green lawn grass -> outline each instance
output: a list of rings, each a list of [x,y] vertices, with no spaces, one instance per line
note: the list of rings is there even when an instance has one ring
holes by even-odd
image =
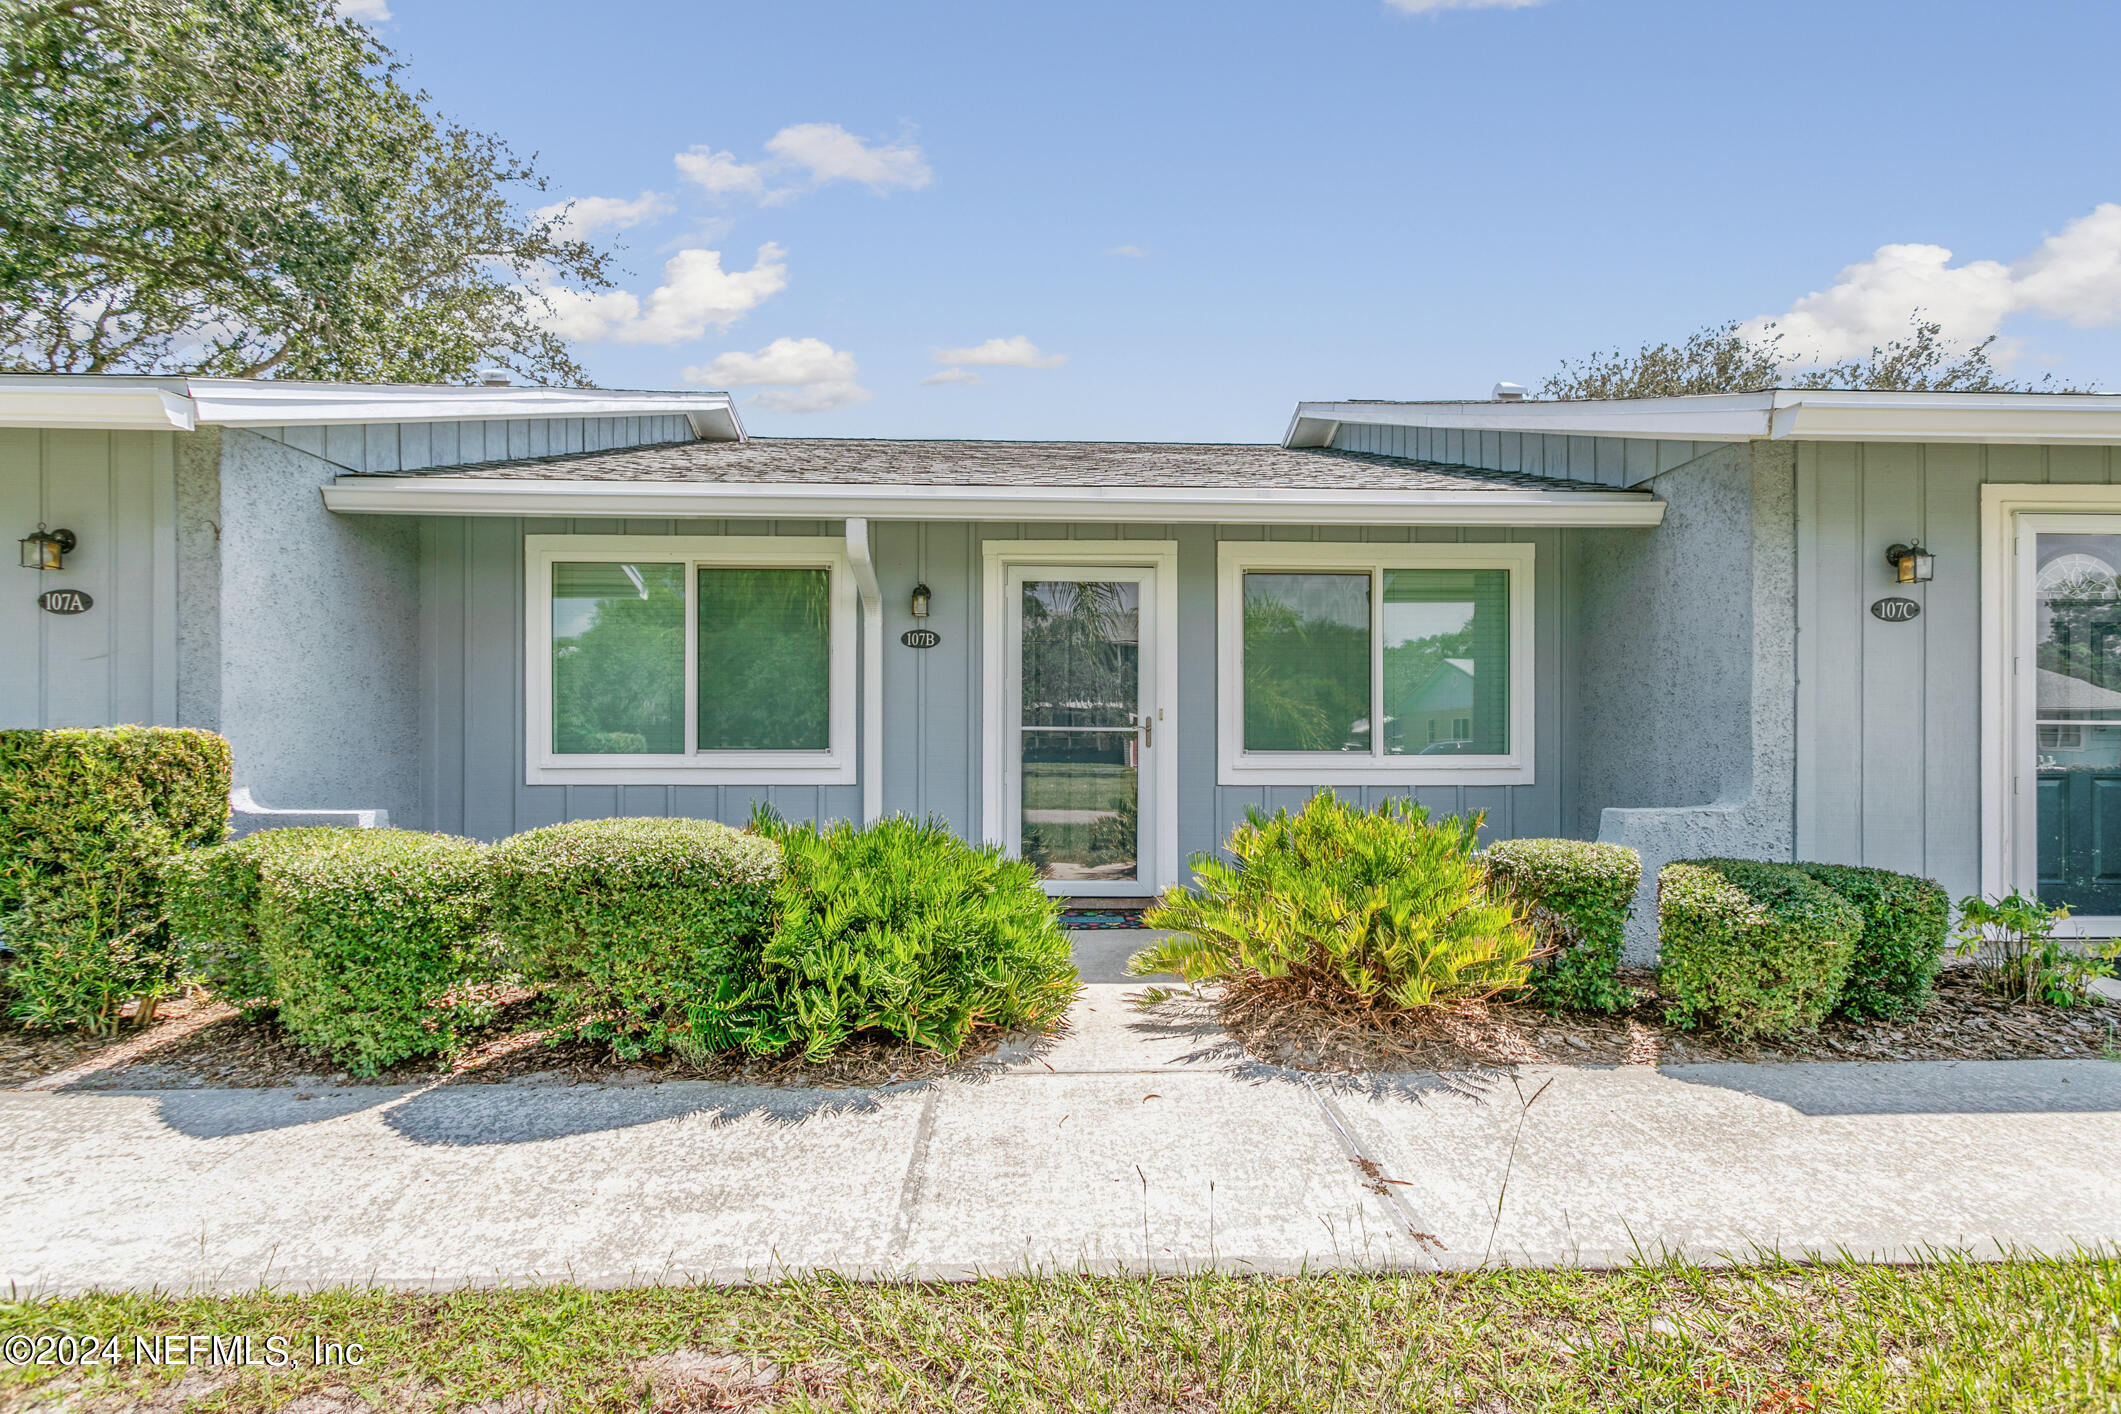
[[[1213,1410],[1742,1411],[2105,1411],[2121,1408],[2121,1259],[1975,1263],[1954,1258],[1919,1267],[1769,1263],[1720,1271],[1670,1261],[1609,1273],[1501,1270],[1461,1275],[998,1279],[953,1286],[874,1285],[816,1277],[751,1288],[539,1289],[411,1295],[375,1290],[214,1298],[91,1296],[0,1305],[0,1336],[60,1330],[97,1337],[160,1332],[279,1335],[306,1351],[314,1334],[369,1350],[358,1369],[249,1371],[189,1409],[267,1410],[335,1385],[379,1409],[456,1409],[517,1394],[509,1409]],[[652,1395],[641,1359],[679,1349],[740,1353],[775,1363],[763,1386],[722,1405]],[[170,1382],[180,1371],[63,1372],[0,1368],[0,1408],[117,1407],[93,1401]]]

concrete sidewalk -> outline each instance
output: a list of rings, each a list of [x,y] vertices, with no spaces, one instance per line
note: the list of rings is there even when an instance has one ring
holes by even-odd
[[[1306,1266],[1467,1267],[1487,1261],[1605,1264],[1672,1248],[1705,1260],[1764,1247],[1900,1258],[1933,1247],[2070,1249],[2121,1240],[2121,1064],[2079,1061],[1580,1068],[1331,1081],[1251,1063],[1183,1002],[1139,1012],[1115,967],[1139,936],[1082,934],[1087,986],[1067,1035],[977,1076],[856,1091],[803,1091],[718,1085],[358,1087],[326,1091],[0,1092],[0,1278],[26,1294],[111,1286],[230,1290],[366,1282],[441,1287],[563,1279],[592,1284],[743,1279],[793,1269],[946,1277],[1034,1268],[1295,1270]]]

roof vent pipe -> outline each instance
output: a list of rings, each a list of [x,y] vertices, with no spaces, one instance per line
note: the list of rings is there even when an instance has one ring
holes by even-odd
[[[492,387],[504,387],[512,385],[508,369],[501,367],[489,367],[480,371],[480,381],[483,386]]]
[[[1527,389],[1522,385],[1506,381],[1495,384],[1491,395],[1493,400],[1506,402],[1523,401],[1527,396]]]

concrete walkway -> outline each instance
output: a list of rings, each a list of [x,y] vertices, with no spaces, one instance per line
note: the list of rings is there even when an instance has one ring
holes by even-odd
[[[1078,937],[1088,983],[1066,1036],[978,1076],[863,1091],[800,1091],[718,1085],[365,1087],[320,1091],[0,1092],[0,1278],[25,1294],[102,1287],[234,1289],[367,1282],[436,1287],[565,1279],[592,1284],[745,1279],[788,1268],[949,1277],[1035,1268],[1296,1270],[1307,1266],[1468,1267],[1487,1261],[1606,1264],[1673,1248],[1707,1260],[1760,1247],[1899,1257],[1942,1245],[1981,1252],[2121,1242],[2121,1065],[2105,1062],[1716,1065],[1322,1079],[1251,1063],[1184,1003],[1139,1012],[1117,968],[1140,935],[1092,932]]]

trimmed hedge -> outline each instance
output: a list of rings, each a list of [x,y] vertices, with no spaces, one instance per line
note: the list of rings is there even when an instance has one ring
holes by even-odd
[[[763,1056],[798,1051],[811,1060],[823,1059],[856,1033],[873,1031],[951,1055],[961,1050],[978,1026],[1008,1030],[1048,1026],[1064,1012],[1079,986],[1068,939],[1031,866],[1004,857],[998,848],[967,846],[940,823],[890,816],[866,827],[792,825],[761,809],[752,828],[780,845],[783,857],[772,936],[707,1000],[693,1008],[687,1047],[706,1053],[739,1048]]]
[[[218,843],[226,834],[232,757],[225,739],[196,730],[128,726],[109,729],[0,730],[0,929],[13,956],[5,978],[8,1015],[28,1025],[114,1029],[128,1001],[140,1001],[136,1022],[151,1020],[155,1001],[176,989],[177,967],[165,913],[161,866],[169,856],[189,847]]]
[[[187,851],[165,860],[162,871],[169,920],[178,950],[180,974],[204,985],[222,999],[255,1016],[272,1011],[272,983],[257,925],[262,866],[268,856],[329,849],[350,831],[337,827],[303,827],[259,831],[235,842]]]
[[[281,1025],[293,1040],[328,1054],[356,1075],[371,1075],[403,1059],[452,1050],[463,1027],[479,1019],[484,1008],[468,988],[496,972],[487,939],[488,880],[484,847],[466,839],[401,830],[318,830],[334,837],[314,849],[267,850],[259,856],[256,926]]]
[[[682,1036],[692,1013],[758,953],[771,926],[774,885],[779,873],[780,850],[772,841],[707,820],[646,818],[581,821],[536,829],[501,842],[489,854],[495,928],[527,978],[547,985],[561,1014],[583,1034],[610,1041],[618,1055],[629,1058],[666,1049],[674,1025]]]
[[[1851,1017],[1889,1017],[1918,1011],[1928,999],[1949,935],[1952,908],[1945,890],[1932,880],[1877,868],[1800,862],[1795,867],[1841,896],[1861,912],[1863,924],[1837,1010]]]
[[[1784,1035],[1816,1027],[1838,1001],[1864,921],[1858,908],[1793,864],[1727,859],[1706,859],[1668,864],[1659,875],[1660,989],[1673,999],[1666,1020],[1683,1027],[1711,1025],[1741,1038]]]
[[[1627,1008],[1632,994],[1618,982],[1617,972],[1641,874],[1641,858],[1635,850],[1621,845],[1564,839],[1515,839],[1494,842],[1481,855],[1492,888],[1518,905],[1544,947],[1554,950],[1535,975],[1534,984],[1541,999],[1553,1007],[1610,1014]]]

